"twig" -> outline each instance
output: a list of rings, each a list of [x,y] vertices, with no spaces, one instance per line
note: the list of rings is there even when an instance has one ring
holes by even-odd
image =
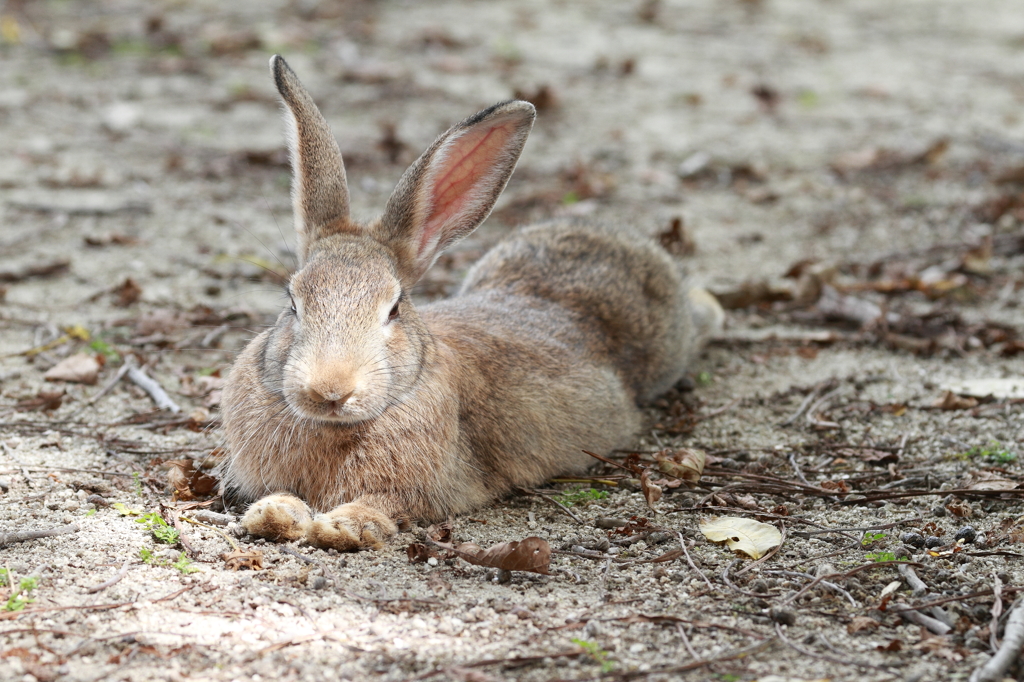
[[[685,627],[683,623],[677,622],[676,625],[677,630],[684,645],[691,657],[695,660],[699,660],[699,657],[693,648],[685,631]]]
[[[1024,601],[1019,600],[1011,612],[1005,626],[1004,639],[1002,645],[992,658],[973,672],[968,682],[995,682],[1002,679],[1007,668],[1019,657],[1024,644]]]
[[[112,379],[97,392],[93,395],[77,409],[67,416],[67,420],[72,419],[112,390],[131,369],[131,365],[126,360]]]
[[[731,589],[746,596],[761,598],[768,596],[778,596],[778,593],[757,593],[744,590],[738,587],[731,582],[728,575],[729,572],[732,567],[741,562],[741,559],[735,559],[724,568],[721,576],[725,584]]]
[[[782,602],[780,606],[792,603],[816,585],[826,579],[833,578],[847,578],[855,574],[865,570],[893,565],[906,564],[914,566],[921,566],[922,564],[915,562],[887,561],[881,561],[862,565],[844,573],[834,573],[818,577],[799,591]]]
[[[816,415],[818,411],[824,409],[831,400],[841,391],[843,387],[839,386],[825,395],[808,409],[805,417],[807,422],[812,426],[819,429],[837,429],[842,427],[838,423],[819,419]]]
[[[897,570],[904,578],[913,591],[911,596],[918,598],[923,596],[929,592],[928,587],[916,574],[911,566],[905,565],[900,565]]]
[[[854,599],[850,593],[835,583],[824,580],[822,580],[820,584],[846,597],[854,608],[857,608],[861,605]],[[780,575],[805,579],[813,581],[813,577],[804,573],[794,571],[778,570],[767,570],[763,572],[768,575]]]
[[[999,646],[997,634],[999,621],[1003,611],[1002,590],[1002,582],[998,576],[994,571],[993,576],[993,589],[994,602],[991,611],[990,638],[990,645],[993,652],[998,651]]]
[[[781,625],[776,622],[775,627],[776,633],[781,640],[788,646],[800,653],[807,656],[824,660],[843,665],[847,665],[859,668],[863,668],[877,670],[896,677],[899,677],[889,669],[883,667],[848,659],[839,658],[814,652],[804,648],[798,645],[784,635]]]
[[[110,579],[100,584],[86,589],[85,592],[89,594],[99,592],[112,586],[121,580],[127,574],[130,562],[130,559],[126,559],[120,570]]]
[[[75,523],[63,526],[45,530],[35,530],[5,533],[0,533],[0,547],[16,543],[76,532],[80,529]]]
[[[130,380],[145,391],[160,409],[166,409],[175,414],[181,411],[181,408],[173,401],[159,384],[136,365],[133,356],[129,356],[124,362],[128,367],[127,374]]]
[[[801,417],[815,399],[819,396],[822,391],[835,385],[836,381],[834,378],[817,385],[802,402],[795,413],[778,425],[783,427],[791,425]]]
[[[789,461],[795,472],[797,476],[801,481],[803,483],[808,486],[817,487],[812,485],[806,478],[803,473],[798,464],[795,457],[795,452],[790,452],[789,457]]]
[[[542,494],[538,492],[519,487],[515,487],[516,490],[524,494],[539,497],[555,505],[563,512],[579,524],[585,526],[585,522],[573,513],[570,509],[553,498]]]
[[[692,569],[698,573],[707,585],[709,589],[714,589],[712,583],[707,577],[694,563],[688,552],[685,540],[681,532],[675,531],[679,539],[681,546],[686,557],[687,562]]]
[[[720,415],[726,412],[741,402],[741,398],[736,398],[723,406],[715,409],[705,414],[698,415],[694,418],[696,422],[704,421]]]
[[[933,633],[941,636],[947,634],[952,629],[948,625],[936,619],[921,613],[907,605],[903,604],[890,604],[887,609],[898,614],[907,621],[913,622],[926,628]]]

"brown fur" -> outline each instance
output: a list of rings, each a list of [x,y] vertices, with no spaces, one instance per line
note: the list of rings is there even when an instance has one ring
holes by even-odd
[[[533,107],[525,102],[501,103],[453,127],[436,141],[404,175],[380,219],[360,227],[349,221],[342,160],[323,157],[336,144],[314,104],[283,61],[275,56],[271,67],[299,134],[292,146],[297,226],[304,237],[301,267],[288,284],[297,311],[284,311],[273,328],[257,336],[235,361],[223,398],[229,457],[223,468],[225,494],[247,502],[275,493],[292,493],[261,500],[242,519],[249,533],[285,539],[281,519],[293,518],[298,495],[319,513],[305,529],[307,542],[339,549],[374,548],[395,532],[394,518],[440,519],[479,507],[519,486],[530,486],[556,475],[583,471],[591,461],[581,450],[603,453],[628,445],[641,424],[637,403],[653,398],[679,379],[704,338],[720,323],[721,310],[707,293],[688,293],[678,267],[660,247],[632,230],[565,221],[527,227],[499,244],[474,266],[457,296],[416,310],[407,292],[445,247],[472,231],[486,217],[513,170],[533,121]],[[278,515],[269,510],[279,503],[287,508]],[[326,185],[318,185],[319,172],[327,172]]]

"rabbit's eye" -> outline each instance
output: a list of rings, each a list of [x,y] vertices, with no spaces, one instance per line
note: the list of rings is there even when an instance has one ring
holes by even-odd
[[[290,310],[293,315],[297,315],[297,308],[295,302],[293,298],[291,298],[290,301]]]
[[[396,302],[390,311],[388,317],[388,321],[389,323],[398,317],[399,313],[399,304],[400,303]]]

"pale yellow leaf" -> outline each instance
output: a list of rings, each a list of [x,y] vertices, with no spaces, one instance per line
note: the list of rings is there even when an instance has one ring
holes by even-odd
[[[741,517],[714,517],[701,520],[699,530],[710,541],[719,543],[725,542],[732,551],[743,553],[755,560],[760,558],[771,549],[782,543],[782,535],[774,526]]]

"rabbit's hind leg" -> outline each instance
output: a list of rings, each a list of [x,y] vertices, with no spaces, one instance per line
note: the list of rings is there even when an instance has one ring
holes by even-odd
[[[313,520],[306,537],[309,543],[315,546],[343,551],[363,549],[380,549],[386,540],[393,536],[397,531],[397,525],[388,515],[373,506],[364,503],[366,497],[356,501],[339,506],[329,512],[317,515]]]
[[[286,493],[277,493],[263,498],[252,504],[245,514],[241,522],[244,529],[250,534],[276,541],[291,541],[300,539],[306,536],[312,524],[312,515],[308,506],[301,499]]]

